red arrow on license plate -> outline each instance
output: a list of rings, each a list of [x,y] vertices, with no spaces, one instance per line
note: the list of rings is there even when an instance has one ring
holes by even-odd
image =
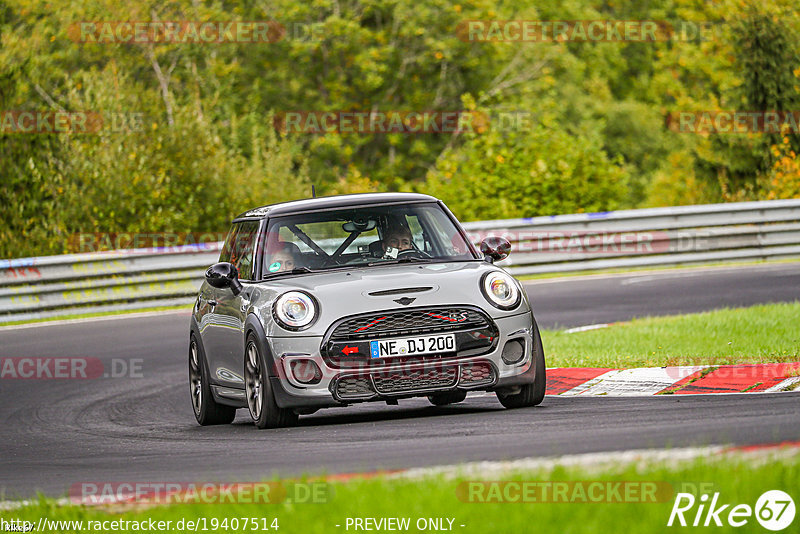
[[[345,346],[342,350],[341,352],[347,355],[360,352],[357,346],[355,347]]]

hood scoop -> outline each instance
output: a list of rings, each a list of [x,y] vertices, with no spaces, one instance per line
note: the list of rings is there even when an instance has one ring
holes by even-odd
[[[368,293],[371,296],[388,296],[424,292],[429,291],[434,289],[433,287],[427,286],[425,287],[418,287],[402,288],[376,291]]]

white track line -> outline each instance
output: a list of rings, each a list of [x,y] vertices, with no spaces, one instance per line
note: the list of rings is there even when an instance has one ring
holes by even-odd
[[[560,394],[559,396],[572,396],[579,395],[599,384],[604,380],[609,379],[622,371],[619,370],[612,370],[596,377]]]
[[[607,323],[600,323],[598,324],[594,324],[576,327],[565,330],[564,329],[564,333],[568,334],[594,330],[599,329],[606,328],[611,325]]]
[[[615,452],[590,453],[539,458],[527,458],[505,461],[487,461],[423,468],[413,468],[389,476],[388,478],[422,478],[442,475],[448,478],[460,476],[470,476],[488,478],[504,475],[511,472],[534,470],[549,470],[559,466],[568,467],[591,468],[618,467],[623,464],[638,463],[649,465],[655,462],[674,462],[690,460],[700,457],[715,457],[726,449],[722,446],[709,446],[671,449],[645,450],[634,450]]]
[[[610,371],[575,387],[561,394],[560,396],[591,395],[633,396],[652,395],[674,384],[707,366],[678,366],[670,367],[635,368],[631,369]]]
[[[800,382],[800,375],[795,377],[790,377],[775,385],[762,391],[762,392],[766,393],[779,392],[783,391],[792,386]]]
[[[607,470],[617,471],[627,464],[635,464],[642,469],[650,469],[657,465],[663,465],[667,467],[677,467],[680,463],[703,458],[713,461],[728,461],[731,456],[745,458],[751,461],[763,461],[772,462],[792,458],[798,458],[798,447],[781,447],[777,445],[751,451],[736,450],[726,446],[714,446],[667,449],[649,449],[593,453],[502,461],[492,461],[474,462],[455,465],[408,469],[399,473],[388,475],[387,478],[412,478],[417,479],[435,476],[442,476],[446,478],[469,477],[488,479],[506,476],[511,473],[535,470],[551,470],[557,467],[573,467],[595,472]]]

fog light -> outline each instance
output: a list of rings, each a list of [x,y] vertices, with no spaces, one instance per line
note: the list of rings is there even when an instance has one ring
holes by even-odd
[[[297,359],[291,361],[290,365],[293,377],[300,383],[305,384],[315,384],[320,382],[322,377],[322,373],[318,365],[313,360],[307,359]]]
[[[507,342],[503,349],[502,356],[502,360],[507,364],[515,364],[522,360],[524,356],[525,346],[524,340],[520,339],[516,339]]]

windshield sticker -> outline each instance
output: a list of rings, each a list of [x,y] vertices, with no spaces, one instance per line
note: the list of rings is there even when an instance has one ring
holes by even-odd
[[[269,272],[276,272],[280,269],[281,265],[281,263],[279,262],[273,262],[268,268]]]

